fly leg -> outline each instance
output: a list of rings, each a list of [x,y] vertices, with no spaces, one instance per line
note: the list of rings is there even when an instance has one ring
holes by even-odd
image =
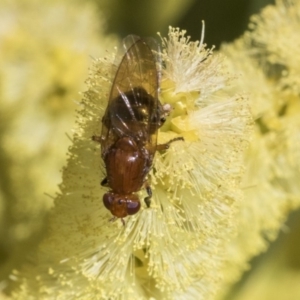
[[[168,149],[170,144],[173,142],[180,140],[184,141],[184,138],[182,137],[177,137],[170,140],[170,141],[164,144],[158,145],[157,146],[156,150],[158,150],[159,151]],[[145,186],[148,196],[144,198],[144,200],[148,208],[150,207],[152,194],[152,190],[148,182],[147,183],[146,181]]]
[[[91,139],[94,141],[101,143],[102,139],[101,140],[101,136],[99,136],[93,135]],[[108,181],[106,176],[101,182],[101,184],[100,182],[101,186],[108,187]]]
[[[164,144],[157,145],[156,150],[160,151],[165,150],[167,150],[170,146],[171,143],[177,141],[182,140],[180,141],[184,141],[184,138],[182,137],[178,137],[171,139],[171,140]]]
[[[108,187],[108,181],[106,176],[101,182],[101,184],[100,182],[101,186]]]
[[[99,136],[93,135],[91,138],[92,140],[97,142],[101,143],[102,139],[101,140],[101,136]]]
[[[144,198],[144,200],[148,208],[150,207],[152,194],[152,190],[149,184],[147,183],[146,182],[145,186],[148,196]]]

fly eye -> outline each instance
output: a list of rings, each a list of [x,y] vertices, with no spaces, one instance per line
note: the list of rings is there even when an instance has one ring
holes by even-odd
[[[140,203],[139,201],[135,201],[127,200],[127,213],[130,215],[136,214],[139,211],[140,207]]]
[[[105,193],[103,196],[103,202],[105,206],[108,210],[110,210],[114,199],[113,195],[110,193]]]

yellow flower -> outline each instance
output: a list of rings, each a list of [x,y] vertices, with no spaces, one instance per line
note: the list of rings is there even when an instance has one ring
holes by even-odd
[[[149,175],[153,196],[150,209],[143,203],[139,213],[126,218],[126,227],[120,221],[109,222],[111,215],[102,202],[102,196],[108,190],[99,184],[105,175],[99,147],[90,137],[101,132],[101,119],[105,110],[114,76],[116,56],[114,52],[101,59],[95,59],[87,81],[88,89],[84,94],[66,165],[63,171],[63,180],[49,219],[49,227],[45,238],[31,255],[30,264],[12,272],[10,278],[13,284],[8,287],[14,299],[221,299],[232,284],[239,279],[252,257],[266,250],[270,241],[275,239],[288,213],[300,205],[299,172],[300,168],[299,77],[299,3],[291,0],[278,0],[276,6],[270,6],[252,18],[251,31],[216,54],[204,44],[204,27],[200,41],[192,42],[185,31],[170,27],[168,37],[162,38],[162,73],[159,100],[172,106],[170,115],[158,134],[159,145],[175,137],[184,137],[184,141],[173,142],[167,151],[157,152]],[[111,38],[101,37],[102,47],[96,34],[94,8],[89,2],[79,8],[71,2],[47,1],[41,6],[38,0],[26,0],[20,5],[5,3],[0,13],[0,23],[5,25],[0,33],[1,93],[0,161],[1,165],[0,216],[2,244],[6,245],[6,253],[12,252],[0,274],[5,279],[20,252],[26,252],[36,244],[35,235],[42,227],[42,218],[52,201],[43,201],[40,196],[44,191],[51,192],[59,177],[57,172],[64,159],[63,154],[67,143],[62,127],[72,122],[70,97],[74,99],[83,81],[88,54],[96,55]],[[284,275],[299,277],[298,270],[286,270],[281,261],[278,266],[283,270],[280,279],[284,283]],[[9,282],[1,281],[0,292]],[[254,131],[252,135],[252,116],[255,120]],[[143,199],[146,193],[142,189],[140,195]],[[44,26],[38,29],[37,22]]]
[[[15,274],[16,278],[21,278],[22,283],[13,295],[16,299],[31,295],[39,299],[57,298],[104,299],[145,299],[151,297],[158,299],[166,298],[173,299],[191,297],[199,294],[204,300],[214,294],[220,280],[219,272],[222,265],[223,249],[234,232],[234,217],[241,194],[239,185],[243,170],[243,153],[247,146],[251,130],[251,116],[247,99],[241,95],[228,94],[223,96],[217,95],[232,77],[227,72],[221,56],[215,55],[201,42],[190,42],[185,37],[185,32],[170,27],[168,39],[163,39],[163,66],[161,96],[162,101],[171,103],[174,108],[166,124],[159,133],[159,142],[175,136],[184,136],[186,141],[173,143],[168,151],[156,154],[153,170],[150,175],[153,191],[153,198],[150,209],[143,206],[139,214],[126,218],[126,227],[119,222],[109,222],[111,215],[102,203],[102,195],[106,189],[98,185],[104,175],[99,146],[91,140],[91,136],[100,132],[100,121],[106,106],[113,78],[111,71],[115,54],[95,61],[87,82],[88,90],[84,93],[83,110],[79,112],[78,127],[74,135],[67,165],[64,169],[60,195],[55,199],[55,206],[50,217],[50,234],[39,247],[34,265],[24,269],[21,274]]]
[[[67,148],[72,143],[66,135],[74,122],[74,111],[78,104],[79,96],[78,91],[83,88],[91,55],[105,51],[104,45],[110,43],[111,37],[99,38],[98,21],[91,4],[86,4],[74,6],[72,1],[39,1],[33,0],[13,1],[2,1],[0,5],[0,86],[0,163],[1,167],[0,178],[0,242],[1,246],[0,281],[6,279],[12,269],[21,263],[31,248],[37,244],[44,226],[46,214],[53,203],[53,198],[44,194],[54,195],[58,190],[57,186],[61,179],[61,169],[65,161]]]

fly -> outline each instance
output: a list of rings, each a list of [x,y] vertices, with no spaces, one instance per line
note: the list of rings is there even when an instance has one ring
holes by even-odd
[[[150,207],[152,191],[146,177],[150,170],[156,150],[167,150],[171,142],[184,139],[181,137],[173,139],[165,144],[157,145],[157,138],[158,130],[163,124],[170,110],[170,106],[161,104],[158,98],[159,84],[159,73],[156,66],[157,61],[150,47],[143,39],[131,35],[126,38],[124,44],[130,40],[131,46],[127,50],[119,66],[113,82],[107,107],[102,120],[102,129],[101,136],[92,136],[93,140],[101,143],[101,154],[106,170],[106,177],[102,180],[101,185],[108,186],[110,190],[103,195],[103,203],[115,218],[121,218],[122,222],[124,217],[135,214],[140,210],[140,201],[137,192],[144,186],[148,195],[144,200],[147,206]]]

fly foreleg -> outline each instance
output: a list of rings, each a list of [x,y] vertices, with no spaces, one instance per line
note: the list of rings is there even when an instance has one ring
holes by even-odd
[[[165,150],[167,150],[169,148],[171,143],[177,141],[182,140],[180,141],[184,141],[184,138],[182,137],[177,137],[170,140],[170,141],[164,144],[157,145],[156,150],[160,151]]]

